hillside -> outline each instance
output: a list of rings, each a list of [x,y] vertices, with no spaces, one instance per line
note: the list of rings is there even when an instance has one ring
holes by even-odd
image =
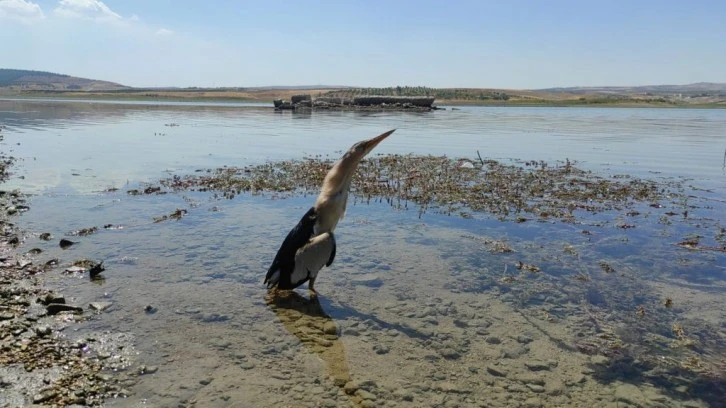
[[[562,92],[566,93],[581,94],[601,93],[606,94],[640,94],[665,95],[678,94],[692,96],[700,96],[704,94],[719,95],[726,96],[726,83],[719,83],[701,82],[697,83],[684,85],[666,85],[626,86],[588,87],[576,87],[554,88],[542,89],[539,91],[557,93]]]
[[[600,105],[635,106],[701,106],[726,107],[726,84],[705,82],[683,85],[579,87],[565,87],[527,90],[486,88],[433,88],[422,86],[402,86],[379,88],[320,85],[306,86],[222,87],[213,88],[195,87],[178,88],[164,87],[134,88],[106,81],[95,80],[48,72],[10,69],[0,69],[0,94],[37,97],[60,96],[71,98],[127,99],[140,100],[203,100],[271,102],[276,99],[287,99],[296,94],[305,93],[316,97],[349,98],[372,96],[434,97],[437,104],[525,105],[543,106]]]
[[[44,90],[67,91],[101,91],[123,89],[128,89],[128,87],[112,82],[89,79],[48,72],[40,71],[9,69],[0,69],[0,88],[4,88],[10,90],[25,91]]]

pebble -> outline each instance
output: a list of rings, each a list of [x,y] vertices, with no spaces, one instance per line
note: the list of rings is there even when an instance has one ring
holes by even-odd
[[[323,328],[323,332],[326,334],[335,335],[337,334],[337,327],[335,323],[331,321],[329,321],[324,324]]]
[[[106,310],[107,309],[112,306],[112,302],[93,302],[89,304],[89,308],[93,310],[101,312]]]
[[[522,344],[527,344],[533,341],[534,340],[530,337],[525,335],[520,335],[517,337],[517,341]]]
[[[522,346],[516,345],[513,347],[504,348],[502,356],[505,358],[512,359],[516,359],[523,355],[527,354],[529,352],[528,348]]]
[[[366,400],[374,401],[377,399],[376,395],[370,392],[363,389],[360,389],[355,392],[356,396],[357,394],[361,399]]]
[[[534,371],[548,371],[553,367],[549,362],[535,361],[526,361],[524,364],[529,370]],[[556,361],[554,365],[556,368]]]
[[[50,327],[46,325],[42,325],[35,328],[35,331],[38,336],[43,337],[49,335],[52,331]]]
[[[501,339],[498,337],[494,336],[490,336],[486,338],[486,342],[489,344],[499,344],[501,343]]]
[[[156,366],[149,366],[142,365],[139,369],[139,374],[152,374],[157,372],[158,371],[158,367]]]
[[[453,360],[458,359],[461,357],[460,353],[454,349],[450,347],[445,347],[441,349],[440,348],[439,353],[446,359]]]
[[[377,384],[375,381],[371,380],[365,380],[358,383],[359,387],[359,388],[370,391],[374,390],[377,388]]]
[[[59,394],[56,390],[51,388],[51,389],[42,390],[40,393],[36,394],[33,398],[33,403],[35,404],[39,404],[52,399],[56,397]]]
[[[469,327],[469,324],[465,321],[458,319],[454,319],[453,324],[458,327],[461,328],[465,328]]]
[[[528,383],[530,384],[526,384],[527,388],[528,388],[533,392],[537,393],[541,393],[545,392],[545,388],[544,387],[540,385],[534,384]]]
[[[39,299],[41,304],[47,305],[51,303],[57,303],[62,304],[66,303],[65,297],[61,294],[58,294],[51,292],[47,294],[43,297],[44,298]]]
[[[522,383],[528,384],[545,385],[545,380],[541,377],[537,375],[530,373],[518,373],[513,379]]]
[[[251,362],[248,361],[244,361],[239,363],[240,368],[247,370],[253,369],[255,366],[255,364]]]
[[[346,394],[351,395],[355,393],[359,388],[359,384],[358,383],[353,381],[349,381],[344,385],[343,389]]]
[[[488,365],[486,368],[487,372],[493,376],[504,377],[507,375],[507,370],[502,368],[503,367],[492,366],[494,365]]]
[[[47,313],[50,315],[55,315],[61,312],[65,311],[69,311],[75,313],[82,313],[83,311],[82,307],[73,306],[65,304],[57,303],[51,303],[46,306]]]
[[[76,243],[67,239],[64,238],[60,240],[59,245],[62,249],[66,249]]]
[[[376,353],[380,355],[389,353],[390,349],[389,347],[384,344],[377,344],[375,345],[374,345],[373,349]]]
[[[414,397],[412,393],[402,388],[396,389],[393,393],[394,396],[405,401],[413,401]]]

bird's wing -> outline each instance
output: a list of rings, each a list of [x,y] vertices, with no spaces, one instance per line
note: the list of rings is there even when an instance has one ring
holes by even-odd
[[[333,235],[329,233],[324,233],[314,237],[304,246],[298,250],[295,256],[295,263],[293,272],[290,278],[292,286],[296,287],[308,280],[317,276],[318,271],[330,261],[334,254],[335,250],[335,240]]]
[[[330,234],[332,240],[332,244],[333,244],[331,253],[329,259],[325,265],[327,267],[329,267],[333,262],[336,254],[337,246],[335,239],[335,238],[332,232],[328,233]]]
[[[317,215],[314,208],[310,208],[293,229],[287,235],[277,253],[266,275],[264,282],[270,288],[277,286],[281,289],[289,289],[290,277],[294,269],[295,257],[297,251],[308,243],[313,234],[313,229]]]

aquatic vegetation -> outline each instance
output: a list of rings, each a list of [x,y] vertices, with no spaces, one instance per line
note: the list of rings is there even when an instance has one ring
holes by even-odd
[[[525,214],[542,220],[557,219],[570,223],[579,222],[584,214],[594,214],[610,210],[625,210],[637,203],[646,203],[660,207],[666,202],[682,195],[680,183],[672,181],[658,181],[619,176],[604,177],[579,168],[576,162],[568,160],[551,164],[541,161],[515,162],[508,164],[493,160],[453,159],[445,156],[381,155],[362,162],[353,184],[353,193],[358,200],[367,201],[377,198],[384,199],[396,208],[408,208],[409,202],[417,205],[420,212],[433,211],[467,217],[469,211],[490,213],[502,220],[511,220],[521,223],[530,219]],[[239,168],[233,167],[199,170],[194,175],[176,176],[160,181],[160,186],[149,186],[142,191],[130,189],[129,194],[143,194],[159,193],[161,186],[173,190],[219,191],[226,199],[245,192],[256,194],[268,192],[294,194],[310,194],[315,192],[333,161],[318,157],[283,161]],[[634,223],[619,223],[619,227],[625,229],[634,228]],[[632,210],[628,214],[633,217],[640,212]]]
[[[180,219],[187,214],[188,211],[185,209],[177,209],[171,213],[170,214],[157,217],[154,217],[153,222],[156,223],[162,222],[168,220],[178,220]]]
[[[67,235],[74,236],[87,236],[92,234],[98,231],[98,227],[92,227],[84,228],[77,230],[73,231],[67,234]]]

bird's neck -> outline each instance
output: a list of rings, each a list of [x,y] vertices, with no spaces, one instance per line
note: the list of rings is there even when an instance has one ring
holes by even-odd
[[[344,217],[346,209],[348,195],[349,193],[347,185],[344,190],[340,190],[336,192],[327,193],[323,191],[319,195],[315,205],[316,211],[318,215],[314,230],[315,236],[327,232],[331,232],[336,228],[338,221]]]
[[[314,230],[315,235],[327,232],[332,232],[335,228],[339,220],[342,219],[345,213],[349,191],[358,162],[350,162],[344,158],[335,163],[327,174],[325,178],[315,205],[316,211],[318,217]]]

